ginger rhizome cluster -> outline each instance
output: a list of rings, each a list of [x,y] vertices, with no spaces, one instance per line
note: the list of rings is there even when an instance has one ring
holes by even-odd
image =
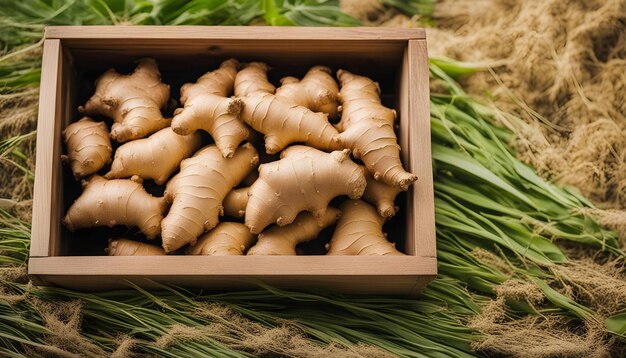
[[[144,137],[169,125],[169,121],[163,118],[161,111],[169,102],[170,86],[161,82],[161,75],[155,60],[148,58],[140,60],[134,72],[128,75],[119,74],[115,69],[110,69],[96,80],[96,90],[94,94],[83,106],[79,107],[79,111],[89,116],[100,115],[112,118],[114,122],[111,128],[111,138],[119,142],[124,142]]]
[[[83,190],[69,208],[62,222],[69,231],[82,233],[94,227],[126,227],[125,231],[112,231],[105,251],[112,256],[151,256],[173,254],[217,256],[250,255],[295,255],[303,251],[302,243],[317,242],[322,250],[325,243],[329,255],[402,255],[384,233],[385,222],[400,210],[395,201],[397,195],[408,188],[418,178],[404,169],[395,130],[397,112],[382,105],[379,84],[372,79],[339,69],[336,80],[329,66],[313,66],[300,78],[292,76],[283,77],[278,88],[268,79],[269,66],[261,62],[242,63],[230,58],[200,77],[182,85],[179,98],[162,79],[157,62],[149,58],[139,60],[133,73],[121,74],[112,68],[96,79],[95,92],[78,111],[87,116],[67,126],[62,134],[67,148],[63,159]],[[322,232],[332,232],[332,238],[326,242],[318,241]],[[170,103],[180,103],[176,110]]]

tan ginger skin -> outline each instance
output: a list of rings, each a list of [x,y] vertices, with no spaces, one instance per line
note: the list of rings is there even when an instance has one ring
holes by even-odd
[[[240,188],[231,190],[225,198],[223,202],[224,211],[224,215],[229,216],[235,218],[243,218],[245,215],[245,211],[249,196],[250,187]]]
[[[328,67],[322,66],[313,66],[301,80],[290,76],[281,79],[281,86],[276,91],[276,96],[285,99],[291,103],[306,107],[315,112],[322,112],[328,114],[329,119],[335,119],[338,115],[338,109],[339,88]]]
[[[241,98],[244,104],[241,114],[241,119],[257,131],[263,133],[265,137],[265,149],[268,154],[276,154],[292,143],[301,142],[313,147],[323,150],[337,150],[342,149],[338,141],[339,132],[328,122],[327,114],[316,113],[303,106],[295,105],[288,100],[274,95],[275,88],[267,79],[268,66],[264,63],[253,62],[237,73],[235,81],[235,95]]]
[[[149,137],[128,142],[119,147],[116,151],[110,171],[104,177],[108,179],[125,178],[137,175],[145,179],[153,179],[159,185],[164,184],[167,180],[178,168],[181,161],[191,156],[201,145],[201,137],[199,133],[194,133],[184,136],[179,135],[173,132],[170,126],[153,134]]]
[[[84,117],[78,121],[70,124],[63,132],[63,137],[67,147],[68,155],[62,156],[62,160],[68,162],[75,178],[78,179],[96,173],[107,164],[111,162],[112,149],[107,127],[104,122],[96,122],[88,117]]]
[[[157,256],[166,255],[162,247],[125,239],[110,239],[108,246],[105,250],[109,256]]]
[[[257,243],[248,251],[247,255],[297,255],[296,246],[300,243],[310,241],[318,237],[319,233],[325,228],[335,223],[341,215],[341,211],[329,206],[324,215],[319,218],[314,217],[310,212],[301,212],[292,223],[283,227],[275,226],[271,226],[258,235]]]
[[[376,206],[379,214],[380,215],[387,218],[394,216],[398,210],[398,207],[394,205],[395,197],[403,190],[400,187],[387,184],[383,182],[374,179],[370,172],[364,169],[367,184],[362,199],[371,204]]]
[[[144,190],[141,178],[135,176],[129,180],[125,179],[108,180],[98,175],[94,175],[88,179],[82,181],[83,192],[77,200],[72,204],[63,220],[64,225],[71,231],[98,226],[106,226],[125,225],[129,227],[138,227],[143,234],[149,239],[155,239],[160,233],[163,214],[167,207],[165,199],[161,197],[154,197]]]
[[[128,75],[122,75],[111,68],[97,79],[95,93],[83,106],[79,107],[79,112],[89,115],[104,115],[113,119],[115,123],[111,126],[111,137],[118,142],[122,142],[145,137],[169,125],[169,121],[162,117],[161,109],[165,107],[169,99],[169,85],[163,84],[156,60],[149,58],[145,58],[140,60],[134,72]]]
[[[239,64],[234,58],[223,62],[217,70],[205,74],[194,83],[187,83],[181,87],[181,103],[183,107],[176,110],[172,123],[172,128],[177,134],[184,135],[190,134],[199,128],[210,134],[224,157],[231,157],[236,149],[249,135],[249,131],[246,126],[239,118],[240,111],[243,103],[241,99],[233,97],[226,97],[232,94],[235,79]]]
[[[418,177],[405,171],[400,160],[400,150],[394,130],[394,122],[396,118],[396,111],[382,105],[380,99],[380,89],[377,83],[366,77],[356,75],[344,70],[339,70],[337,74],[342,86],[340,91],[342,116],[337,128],[342,132],[339,137],[340,143],[347,148],[351,149],[355,158],[361,159],[375,179],[406,190]]]
[[[218,222],[219,215],[223,214],[222,202],[231,189],[236,185],[252,170],[258,165],[258,154],[251,144],[247,143],[237,148],[232,158],[224,158],[218,148],[214,145],[206,146],[198,151],[193,157],[183,160],[180,165],[180,172],[168,182],[165,191],[165,199],[172,204],[168,214],[162,221],[162,237],[164,250],[169,253],[187,244],[193,244],[200,235],[216,226]]]
[[[347,200],[340,207],[342,215],[338,222],[331,240],[327,246],[328,251],[327,255],[404,255],[395,248],[395,244],[389,242],[381,229],[386,219],[378,214],[374,207],[360,200]]]
[[[259,167],[259,179],[251,186],[245,216],[245,224],[255,234],[259,233],[270,224],[276,223],[280,226],[290,224],[300,212],[306,210],[312,212],[315,217],[323,216],[331,199],[341,195],[347,195],[351,198],[360,198],[365,190],[366,182],[362,168],[350,160],[349,150],[337,151],[326,153],[310,147],[302,146],[293,146],[288,148],[281,153],[281,160],[264,164]]]
[[[218,224],[215,228],[199,237],[197,243],[187,249],[187,254],[192,255],[226,256],[237,255],[243,255],[246,251],[254,242],[254,235],[252,235],[244,224],[231,222],[223,222]]]

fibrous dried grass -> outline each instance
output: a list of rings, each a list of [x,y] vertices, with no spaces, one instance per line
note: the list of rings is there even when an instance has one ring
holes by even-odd
[[[567,289],[576,300],[593,309],[600,316],[606,318],[616,313],[626,309],[626,275],[624,271],[622,260],[611,261],[602,265],[598,264],[593,259],[587,258],[586,259],[574,260],[566,265],[554,266],[551,271],[567,286]]]
[[[483,307],[482,311],[469,322],[469,326],[479,331],[483,336],[474,342],[473,348],[477,351],[490,355],[501,355],[517,357],[604,357],[626,353],[626,346],[616,337],[606,332],[602,324],[605,319],[626,309],[626,276],[623,260],[619,259],[599,264],[591,257],[581,257],[566,264],[553,266],[551,270],[556,278],[552,285],[565,295],[593,310],[597,319],[581,322],[571,319],[562,314],[533,315],[513,315],[509,313],[507,305],[511,300],[526,303],[538,313],[546,300],[541,289],[532,282],[521,279],[509,279],[494,289],[496,298]],[[489,255],[477,251],[471,254],[485,263],[494,262],[496,267],[504,267],[493,254]]]
[[[14,94],[4,98],[0,98],[0,140],[4,140],[19,135],[25,134],[34,131],[36,127],[38,94],[36,90],[27,90],[18,94]],[[28,159],[25,163],[21,158],[17,158],[10,153],[4,158],[0,158],[0,198],[4,198],[14,200],[19,203],[23,201],[32,199],[32,180],[25,175],[24,171],[14,164],[12,161],[17,161],[23,166],[34,172],[35,156],[35,135],[19,144],[19,149]],[[25,209],[23,204],[19,206],[20,212],[30,212],[30,205],[26,205]]]
[[[50,333],[45,336],[45,341],[52,347],[77,356],[84,357],[103,357],[107,356],[106,352],[101,348],[88,339],[81,335],[82,313],[82,305],[81,301],[65,301],[47,302],[31,297],[30,304],[37,309],[44,322],[45,327],[49,329]]]
[[[313,343],[295,323],[287,320],[276,326],[267,326],[241,316],[224,305],[198,302],[195,306],[194,315],[211,319],[213,323],[205,326],[197,327],[182,327],[174,326],[157,344],[168,344],[174,339],[196,339],[204,335],[208,335],[220,342],[234,348],[244,350],[260,356],[313,357],[327,357],[331,356],[352,357],[393,357],[393,355],[374,346],[360,343],[349,347],[343,345],[339,342],[332,342],[326,345]]]
[[[437,3],[434,16],[438,26],[428,31],[430,55],[443,55],[466,61],[499,63],[493,72],[474,75],[464,81],[464,87],[471,93],[488,95],[500,107],[508,111],[517,112],[532,125],[522,131],[518,148],[521,158],[530,163],[545,176],[579,188],[583,194],[605,207],[622,209],[626,207],[626,136],[626,100],[626,0],[620,0],[510,0],[446,1]],[[524,102],[552,123],[552,127],[535,125],[538,116],[519,109],[519,101]]]
[[[578,357],[582,358],[597,357],[609,357],[611,351],[603,337],[603,331],[595,327],[585,327],[582,332],[573,328],[562,316],[528,316],[521,318],[507,319],[500,310],[504,301],[494,301],[492,305],[486,307],[485,312],[471,322],[470,326],[482,332],[486,336],[472,345],[473,349],[487,355],[514,357],[535,357],[540,358],[555,357]],[[499,321],[493,319],[499,317]]]
[[[476,340],[472,345],[473,349],[487,355],[514,357],[609,357],[614,341],[606,338],[603,329],[594,322],[585,322],[584,326],[573,324],[563,315],[529,315],[518,317],[508,315],[506,303],[508,299],[527,303],[533,306],[541,303],[545,298],[537,285],[521,280],[508,280],[495,289],[496,298],[483,307],[482,311],[469,322],[469,326],[479,331],[482,335],[481,339]]]

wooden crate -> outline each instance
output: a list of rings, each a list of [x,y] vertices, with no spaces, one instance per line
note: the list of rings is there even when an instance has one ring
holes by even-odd
[[[424,29],[346,28],[203,27],[112,27],[93,26],[89,27],[47,27],[44,46],[38,124],[32,236],[28,274],[40,285],[55,285],[82,290],[100,290],[123,287],[130,281],[144,287],[154,287],[155,282],[220,290],[252,288],[260,281],[280,287],[298,289],[319,289],[349,293],[416,294],[436,276],[436,249],[429,113],[429,93],[426,42]],[[135,60],[141,57],[155,57],[165,78],[193,81],[201,74],[216,68],[220,61],[230,57],[245,61],[251,60],[266,61],[277,70],[269,72],[274,81],[287,73],[300,76],[312,65],[324,64],[334,69],[344,68],[373,78],[381,83],[384,102],[399,111],[399,138],[404,166],[420,177],[408,192],[401,194],[402,211],[385,227],[390,237],[408,256],[374,257],[345,256],[249,257],[168,256],[160,257],[107,257],[99,246],[100,257],[87,248],[100,238],[69,233],[61,224],[61,217],[77,195],[78,186],[60,160],[63,149],[61,131],[71,122],[80,118],[76,108],[92,94],[94,77],[111,67],[131,70]],[[178,93],[173,90],[172,97],[177,99]]]

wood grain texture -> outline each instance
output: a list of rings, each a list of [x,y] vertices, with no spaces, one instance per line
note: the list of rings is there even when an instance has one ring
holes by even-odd
[[[416,203],[412,200],[413,194],[413,186],[420,185],[419,173],[415,172],[410,165],[411,161],[411,154],[416,150],[411,148],[421,144],[411,142],[410,129],[411,122],[415,119],[412,114],[410,105],[411,101],[411,97],[409,85],[410,81],[408,46],[406,46],[403,55],[403,60],[400,72],[399,87],[397,90],[398,96],[397,110],[399,119],[399,126],[398,139],[401,149],[400,154],[402,163],[405,168],[418,176],[418,181],[412,185],[406,193],[398,194],[407,196],[405,212],[400,212],[396,215],[403,215],[405,219],[405,224],[406,228],[405,233],[405,253],[409,255],[416,255],[417,244],[415,225],[415,207]]]
[[[60,118],[62,111],[62,96],[61,92],[63,79],[61,75],[62,57],[60,40],[52,40],[44,41],[40,90],[40,96],[37,129],[36,166],[35,171],[30,256],[35,257],[49,256],[50,252],[50,242],[58,240],[59,214],[56,204],[59,198],[56,189],[58,182],[58,173],[60,164],[59,152],[55,153],[55,147],[59,147],[61,126]]]
[[[411,191],[412,197],[409,201],[412,205],[414,212],[411,218],[416,221],[413,225],[416,241],[416,255],[420,257],[436,257],[436,239],[435,224],[434,191],[432,167],[430,117],[429,105],[430,101],[429,84],[429,72],[427,62],[428,57],[426,44],[426,40],[409,40],[408,45],[409,93],[410,94],[409,109],[411,119],[409,127],[410,135],[410,170],[418,176],[418,180],[412,187]]]
[[[409,29],[361,27],[281,27],[259,26],[242,27],[228,26],[51,26],[46,28],[44,36],[48,39],[61,39],[65,40],[80,39],[98,40],[103,39],[121,39],[125,40],[144,39],[175,40],[179,42],[196,39],[205,40],[214,39],[249,40],[273,38],[287,40],[312,40],[337,41],[356,40],[370,42],[377,40],[390,40],[405,41],[409,39],[425,39],[425,30],[420,28]]]
[[[79,257],[68,257],[31,258],[29,262],[29,273],[36,276],[40,284],[51,285],[60,285],[80,290],[98,290],[125,287],[125,280],[147,284],[146,280],[192,287],[231,289],[252,288],[260,281],[276,286],[294,289],[304,289],[321,288],[339,292],[362,293],[412,294],[416,291],[415,284],[420,277],[433,277],[436,273],[436,262],[435,258],[416,259],[410,256],[400,257],[370,257],[282,256],[267,257],[245,256],[215,257],[199,256],[129,257]]]

